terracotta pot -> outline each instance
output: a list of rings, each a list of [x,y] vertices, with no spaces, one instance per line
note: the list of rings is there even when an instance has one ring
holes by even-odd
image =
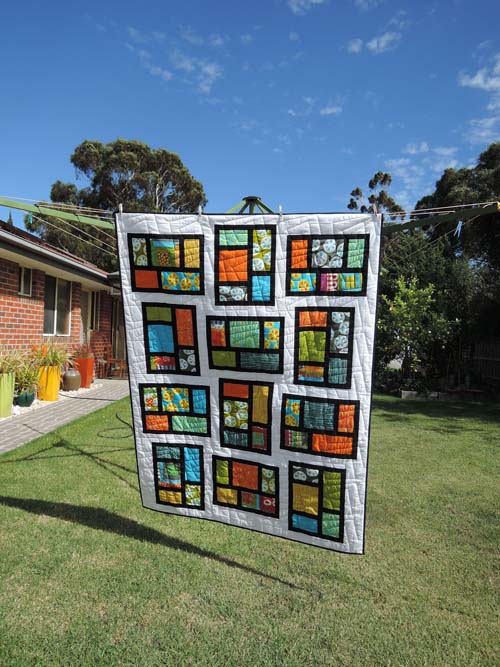
[[[89,388],[93,380],[94,372],[94,357],[78,357],[74,359],[75,367],[79,370],[81,377],[81,388]]]
[[[61,370],[59,366],[46,366],[40,368],[38,398],[45,401],[56,401],[59,397],[59,393],[61,374]]]
[[[11,416],[14,392],[15,373],[4,373],[0,374],[0,418]]]
[[[75,369],[68,369],[63,375],[63,391],[76,391],[80,388],[81,384],[81,375],[79,371]]]

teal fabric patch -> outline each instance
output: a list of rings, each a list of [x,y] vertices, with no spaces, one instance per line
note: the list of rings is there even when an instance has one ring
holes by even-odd
[[[203,418],[193,417],[181,415],[175,415],[171,417],[173,431],[178,432],[184,432],[207,433],[207,419]]]
[[[334,422],[334,405],[317,401],[304,401],[304,427],[309,429],[321,431],[328,430],[333,430]]]
[[[262,370],[269,371],[278,371],[279,367],[279,354],[273,354],[252,352],[240,352],[240,365],[243,370],[256,371]]]

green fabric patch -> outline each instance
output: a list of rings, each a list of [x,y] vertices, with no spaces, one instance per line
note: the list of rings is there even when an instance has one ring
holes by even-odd
[[[181,415],[174,415],[172,418],[172,429],[176,432],[184,432],[207,433],[207,419],[203,418],[193,417]]]
[[[219,235],[219,242],[220,246],[244,246],[248,245],[248,230],[220,230]]]
[[[217,484],[229,485],[229,465],[228,461],[216,460],[216,478]]]
[[[304,331],[300,331],[299,338],[299,361],[320,362],[324,362],[326,345],[326,332],[322,331],[317,331],[308,330]]]
[[[164,307],[160,306],[148,306],[146,309],[147,320],[153,321],[157,321],[172,322],[172,312],[171,308]]]
[[[229,325],[230,329],[230,343],[231,347],[244,348],[260,348],[260,323],[257,321],[248,321],[230,321]]]
[[[341,497],[341,474],[334,472],[323,472],[323,508],[333,510],[340,511]]]
[[[347,268],[361,268],[363,265],[364,253],[364,249],[365,243],[364,239],[350,239],[348,247],[348,255]]]
[[[322,517],[322,532],[323,534],[333,538],[339,538],[340,521],[340,517],[337,515],[335,515],[324,513]]]
[[[231,351],[218,351],[212,350],[212,355],[213,365],[217,367],[236,367],[236,353]]]

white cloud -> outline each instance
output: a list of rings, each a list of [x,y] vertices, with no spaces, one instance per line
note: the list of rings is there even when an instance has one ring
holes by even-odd
[[[357,8],[363,11],[369,11],[374,9],[380,5],[385,0],[354,0],[354,3]]]
[[[427,142],[421,142],[420,144],[410,143],[403,149],[403,153],[414,155],[421,153],[429,152],[429,146]]]
[[[134,28],[129,26],[127,29],[127,32],[130,38],[133,42],[139,43],[147,41],[146,35],[138,30]]]
[[[151,75],[159,77],[165,81],[169,81],[173,78],[173,74],[169,70],[156,66],[151,65],[147,68]]]
[[[460,86],[474,89],[489,93],[490,97],[486,108],[490,112],[498,112],[500,109],[500,53],[496,53],[490,60],[488,65],[480,69],[472,75],[462,71],[458,75],[458,82]],[[473,119],[469,121],[469,126],[465,136],[467,141],[472,144],[485,144],[500,140],[500,115],[496,114],[486,117]]]
[[[298,33],[296,32],[290,32],[288,36],[289,40],[292,41],[299,41],[300,39],[300,37]]]
[[[333,104],[335,105],[328,105],[325,107],[321,108],[319,112],[321,116],[336,115],[341,113],[343,109],[341,105],[337,105]]]
[[[411,26],[411,21],[407,18],[408,14],[405,10],[400,10],[387,22],[387,27],[392,28],[399,31],[402,31],[406,29]]]
[[[175,50],[170,53],[170,59],[172,66],[176,69],[189,73],[193,72],[195,69],[195,59],[187,56],[178,50]]]
[[[453,155],[458,151],[458,147],[436,147],[431,150],[436,154],[445,157],[449,157]]]
[[[297,15],[302,15],[309,11],[313,6],[325,4],[329,0],[287,0],[288,6],[293,13]]]
[[[205,42],[204,38],[200,35],[195,32],[190,26],[186,26],[180,30],[180,35],[183,40],[195,46],[202,46]]]
[[[392,50],[396,47],[401,39],[402,35],[396,32],[385,32],[381,36],[375,37],[366,44],[367,49],[376,55]]]
[[[347,44],[347,49],[348,53],[356,54],[360,53],[363,47],[363,42],[360,38],[355,38],[350,40]]]
[[[254,40],[253,36],[251,34],[247,33],[244,34],[240,36],[240,40],[243,45],[247,45],[251,44]]]
[[[218,63],[212,62],[197,58],[188,56],[177,49],[170,53],[170,60],[172,67],[189,75],[188,82],[196,84],[199,91],[205,94],[209,94],[215,81],[223,75],[223,69]]]
[[[216,48],[224,46],[225,40],[222,36],[218,35],[212,35],[209,39],[209,44],[214,47]]]

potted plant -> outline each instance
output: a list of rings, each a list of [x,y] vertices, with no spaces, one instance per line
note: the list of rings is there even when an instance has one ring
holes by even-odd
[[[32,356],[22,360],[16,373],[15,381],[14,404],[23,407],[27,407],[31,406],[35,398],[35,393],[38,387],[39,375],[39,369]]]
[[[53,344],[44,344],[34,350],[34,357],[39,368],[39,384],[38,399],[48,401],[54,401],[58,400],[61,377],[61,367],[68,361],[68,354],[66,350],[55,347]]]
[[[19,357],[17,353],[13,352],[2,352],[0,355],[0,418],[11,416],[14,392],[15,374],[19,366]]]
[[[94,355],[89,344],[83,344],[74,352],[73,357],[74,364],[81,376],[81,388],[89,388],[94,378]]]

